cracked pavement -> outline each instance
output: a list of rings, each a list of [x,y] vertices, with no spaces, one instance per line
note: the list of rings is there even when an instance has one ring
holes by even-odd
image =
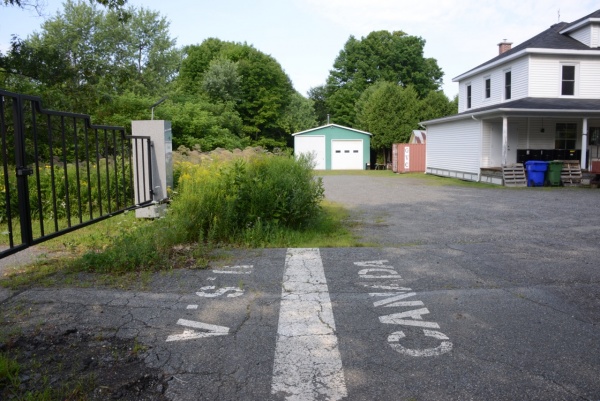
[[[227,263],[233,267],[220,274],[210,270],[183,270],[155,276],[147,291],[134,292],[94,288],[34,288],[18,293],[0,292],[2,313],[15,325],[32,328],[45,324],[94,329],[98,334],[134,338],[149,348],[144,353],[145,363],[173,376],[165,395],[174,400],[273,400],[294,399],[293,393],[271,391],[282,297],[303,303],[314,313],[290,324],[281,337],[302,335],[302,329],[315,328],[307,347],[322,346],[328,349],[333,334],[337,338],[348,400],[507,400],[600,400],[600,373],[600,213],[596,211],[600,198],[598,190],[569,188],[495,189],[449,186],[429,186],[415,177],[325,176],[326,198],[346,205],[359,223],[356,230],[364,240],[381,246],[368,248],[320,248],[326,284],[316,276],[296,276],[285,271],[287,249],[272,249],[238,252]],[[430,323],[453,344],[451,351],[435,356],[417,357],[397,352],[398,345],[411,350],[433,349],[443,336],[424,336],[425,325]],[[358,274],[367,267],[355,264],[377,261],[402,277],[370,279]],[[400,320],[380,317],[424,308],[428,311],[413,326],[388,323]],[[403,292],[402,287],[416,294],[401,301],[411,302],[398,307],[377,302]],[[191,328],[176,323],[181,319],[229,329],[227,333]],[[201,337],[167,343],[167,336],[193,331]],[[328,290],[333,316],[319,302]],[[324,387],[327,377],[314,377],[311,384]],[[332,399],[316,394],[314,399]]]

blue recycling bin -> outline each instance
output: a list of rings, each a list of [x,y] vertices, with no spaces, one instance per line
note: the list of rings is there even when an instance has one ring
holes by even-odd
[[[536,186],[543,186],[545,182],[545,174],[548,168],[548,162],[544,161],[536,161],[530,160],[525,163],[526,170],[527,174],[527,183],[529,187]]]

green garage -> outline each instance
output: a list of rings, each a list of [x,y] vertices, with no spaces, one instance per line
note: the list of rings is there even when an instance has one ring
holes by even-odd
[[[370,139],[372,134],[366,132],[334,124],[330,124],[323,126],[293,134],[294,140],[294,151],[295,155],[311,155],[315,163],[315,170],[364,170],[370,161]]]

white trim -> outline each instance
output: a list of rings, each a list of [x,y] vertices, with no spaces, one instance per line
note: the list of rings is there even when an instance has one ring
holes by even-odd
[[[518,113],[520,114],[513,116],[524,117],[528,117],[526,113],[545,114],[550,113],[554,115],[569,114],[582,114],[596,118],[600,117],[600,110],[562,109],[525,109],[503,108],[496,108],[494,109],[486,110],[477,112],[477,111],[470,113],[451,116],[433,120],[423,121],[419,124],[428,125],[434,125],[464,119],[470,119],[476,116],[483,116],[487,114]]]
[[[504,64],[526,55],[533,54],[567,55],[580,56],[600,56],[600,50],[571,50],[555,49],[533,48],[529,48],[518,52],[512,55],[504,57],[492,63],[489,63],[462,74],[452,79],[453,82],[458,82],[465,79],[502,64]]]
[[[589,18],[583,20],[576,24],[568,27],[558,32],[561,34],[567,33],[577,29],[590,23],[599,22],[600,22],[600,18]]]
[[[367,135],[372,136],[372,134],[365,131],[363,131],[335,124],[330,124],[326,125],[310,129],[296,133],[292,134],[292,136],[294,136],[299,135],[318,130],[329,127],[335,127],[348,130]]]
[[[486,74],[488,75],[483,76],[483,94],[482,99],[483,97],[483,102],[489,102],[491,101],[492,87],[492,79],[491,74]],[[489,79],[490,85],[490,96],[487,96],[487,89],[486,84]]]
[[[502,84],[502,92],[501,96],[502,102],[513,101],[513,88],[514,87],[513,83],[512,66],[510,66],[502,70],[502,75],[503,79]],[[510,73],[510,97],[506,98],[507,86],[507,82],[506,76],[507,78],[507,73]]]
[[[558,93],[560,98],[574,98],[579,96],[579,88],[580,76],[579,78],[580,62],[574,62],[568,61],[564,62],[560,61],[560,79],[558,84],[559,88]],[[564,79],[563,80],[564,71],[563,67],[570,66],[574,67],[574,82],[573,95],[564,95],[562,92],[562,86]]]

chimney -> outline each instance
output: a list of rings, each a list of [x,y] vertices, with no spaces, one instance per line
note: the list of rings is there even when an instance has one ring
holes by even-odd
[[[512,43],[506,41],[508,40],[504,39],[502,40],[504,41],[498,44],[499,48],[499,55],[500,55],[510,50],[511,50]]]

